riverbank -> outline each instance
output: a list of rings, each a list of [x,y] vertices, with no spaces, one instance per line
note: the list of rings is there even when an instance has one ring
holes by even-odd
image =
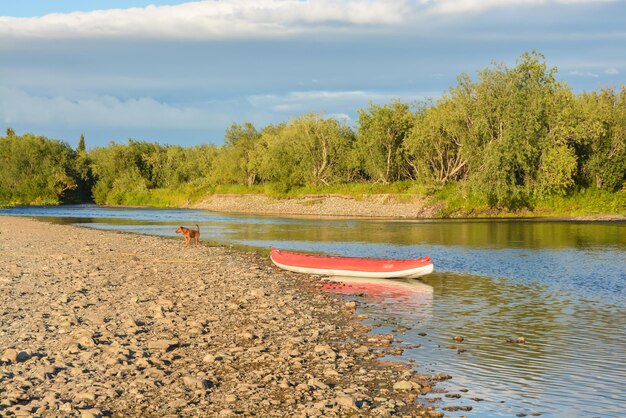
[[[418,218],[436,218],[437,206],[427,205],[424,200],[417,197],[402,202],[396,195],[386,194],[365,196],[358,199],[350,196],[334,195],[312,195],[303,197],[279,199],[259,194],[213,194],[192,205],[193,208],[226,213],[250,213],[274,215],[280,214],[289,215],[354,217],[411,219]]]
[[[429,203],[427,199],[417,196],[405,198],[401,195],[388,194],[366,195],[358,198],[350,196],[338,195],[311,195],[302,197],[278,199],[259,194],[214,194],[206,197],[193,204],[189,204],[188,207],[218,212],[276,215],[323,216],[404,219],[425,219],[442,218],[442,212],[445,212],[445,202]],[[602,213],[570,216],[553,215],[549,212],[533,212],[525,209],[515,213],[493,210],[482,213],[475,213],[472,217],[462,213],[446,215],[452,218],[479,218],[486,217],[499,219],[506,218],[517,218],[550,217],[561,220],[588,221],[626,221],[626,214],[606,214]]]
[[[259,256],[221,247],[183,248],[182,241],[49,224],[28,219],[2,216],[0,220],[0,312],[0,416],[162,416],[280,416],[409,415],[442,416],[438,410],[414,402],[431,390],[435,381],[448,377],[416,375],[407,365],[381,362],[383,353],[401,351],[392,336],[375,337],[353,316],[354,304],[345,304],[332,295],[317,291],[321,284],[314,279],[278,270]]]

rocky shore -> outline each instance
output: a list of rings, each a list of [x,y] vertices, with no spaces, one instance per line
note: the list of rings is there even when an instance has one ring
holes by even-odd
[[[442,416],[436,408],[420,405],[420,395],[431,391],[435,381],[448,376],[418,376],[407,366],[382,360],[383,353],[400,351],[393,336],[375,336],[354,316],[355,302],[342,302],[331,294],[319,292],[320,280],[277,270],[260,256],[221,247],[183,248],[181,240],[107,232],[3,216],[0,223],[0,416],[80,417],[305,416]]]
[[[429,218],[435,217],[440,207],[436,205],[426,205],[420,198],[415,198],[405,201],[399,200],[398,196],[385,194],[368,196],[357,199],[349,196],[331,195],[317,195],[300,198],[282,199],[275,199],[264,195],[248,194],[236,194],[222,195],[216,194],[207,197],[192,206],[197,209],[203,209],[218,212],[296,215],[383,218],[408,219]]]
[[[340,195],[312,195],[299,198],[277,199],[262,195],[254,194],[213,194],[188,207],[218,212],[231,213],[244,213],[268,215],[279,215],[353,217],[396,219],[427,219],[440,218],[443,203],[428,203],[422,198],[415,196],[409,198],[391,194],[368,195],[358,198]],[[546,219],[565,221],[626,221],[626,214],[603,214],[599,213],[583,216],[561,217],[550,216]],[[523,218],[544,217],[545,214],[537,213],[527,210],[523,210],[506,216],[512,218]],[[502,213],[494,209],[491,213],[482,213],[480,217],[502,219]],[[450,217],[463,218],[459,215]]]

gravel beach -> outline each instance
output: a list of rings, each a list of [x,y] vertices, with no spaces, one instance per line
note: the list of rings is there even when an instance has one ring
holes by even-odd
[[[407,365],[382,361],[384,353],[399,349],[393,336],[373,336],[354,314],[355,304],[320,291],[320,279],[277,270],[264,257],[227,248],[205,246],[184,248],[181,240],[134,235],[52,224],[29,219],[1,216],[0,227],[0,416],[151,417],[235,416],[442,416],[436,408],[419,405],[420,395],[430,392],[436,381],[449,377],[416,375]]]
[[[279,199],[257,194],[213,194],[187,207],[225,213],[240,213],[274,215],[320,216],[339,217],[399,219],[430,219],[441,218],[442,202],[434,203],[428,203],[426,199],[417,196],[409,197],[402,197],[391,194],[368,195],[357,198],[351,196],[333,195],[313,195],[305,197]],[[567,221],[626,221],[626,214],[606,214],[598,213],[582,216],[562,216],[554,217],[550,216],[544,219]],[[517,218],[542,217],[546,215],[525,209],[505,217]],[[484,213],[481,217],[492,217],[499,220],[499,210],[494,209],[489,213]],[[465,216],[450,214],[450,218],[468,219]]]
[[[227,195],[216,194],[208,196],[191,207],[198,209],[203,209],[218,212],[243,213],[319,216],[357,217],[378,218],[409,219],[431,218],[435,217],[441,205],[426,205],[422,199],[415,197],[407,201],[400,201],[396,195],[387,194],[364,196],[358,199],[349,196],[333,195],[315,195],[300,198],[278,199],[256,194],[231,194]]]

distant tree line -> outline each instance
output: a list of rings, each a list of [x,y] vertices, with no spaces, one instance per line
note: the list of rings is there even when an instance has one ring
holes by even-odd
[[[92,199],[98,203],[125,204],[132,197],[157,189],[196,188],[224,185],[253,185],[271,184],[277,191],[286,192],[293,188],[354,183],[388,183],[409,181],[437,187],[452,182],[461,182],[473,193],[484,197],[492,207],[509,208],[528,207],[535,199],[555,195],[565,195],[576,189],[593,188],[614,192],[626,190],[626,86],[575,95],[567,84],[556,80],[556,69],[547,69],[543,55],[532,52],[523,54],[513,69],[499,63],[479,72],[476,80],[461,74],[456,85],[438,100],[413,104],[396,101],[359,110],[356,127],[318,114],[307,114],[286,122],[257,129],[252,123],[234,124],[225,132],[225,145],[185,147],[130,140],[125,145],[116,143],[86,151],[83,137],[76,151],[63,142],[29,134],[17,137],[9,128],[6,137],[0,138],[0,204],[75,202]]]

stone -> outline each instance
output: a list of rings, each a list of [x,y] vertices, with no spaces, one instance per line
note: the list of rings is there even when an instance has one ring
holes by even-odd
[[[335,398],[335,403],[342,408],[350,410],[354,410],[358,409],[356,405],[355,401],[351,396],[345,395],[340,395]]]
[[[153,350],[157,350],[168,351],[173,348],[177,347],[179,344],[178,340],[160,339],[158,340],[153,340],[148,342],[148,349]]]
[[[366,346],[365,347],[364,345],[359,347],[354,350],[354,353],[359,354],[366,354],[368,353],[370,349]]]
[[[169,406],[173,408],[181,408],[187,406],[188,402],[184,399],[180,398],[178,398],[169,402],[168,405]]]
[[[256,339],[257,337],[253,334],[249,332],[245,332],[241,334],[241,339],[249,341],[252,340]]]
[[[96,397],[95,393],[90,391],[88,392],[79,393],[76,397],[77,400],[84,400],[91,401],[95,401]]]
[[[73,411],[73,407],[71,403],[69,402],[64,402],[66,403],[62,403],[59,407],[59,411],[68,413]]]
[[[406,391],[417,390],[417,391],[421,390],[422,386],[414,382],[409,381],[405,380],[401,380],[401,381],[396,382],[393,386],[394,391]]]
[[[90,409],[86,409],[80,410],[81,416],[81,418],[100,418],[104,415],[103,414],[101,410],[97,408],[92,408]]]
[[[0,357],[0,361],[10,363],[16,363],[18,358],[18,351],[14,349],[6,349]]]
[[[315,388],[324,390],[329,388],[329,386],[324,383],[320,380],[316,378],[311,378],[307,383],[308,385]]]
[[[183,378],[183,382],[185,386],[193,389],[198,389],[203,390],[207,388],[208,386],[208,382],[202,379],[197,378],[190,376],[184,376]]]
[[[344,308],[348,311],[355,311],[357,306],[356,302],[352,301],[353,302],[348,302],[344,303]]]

